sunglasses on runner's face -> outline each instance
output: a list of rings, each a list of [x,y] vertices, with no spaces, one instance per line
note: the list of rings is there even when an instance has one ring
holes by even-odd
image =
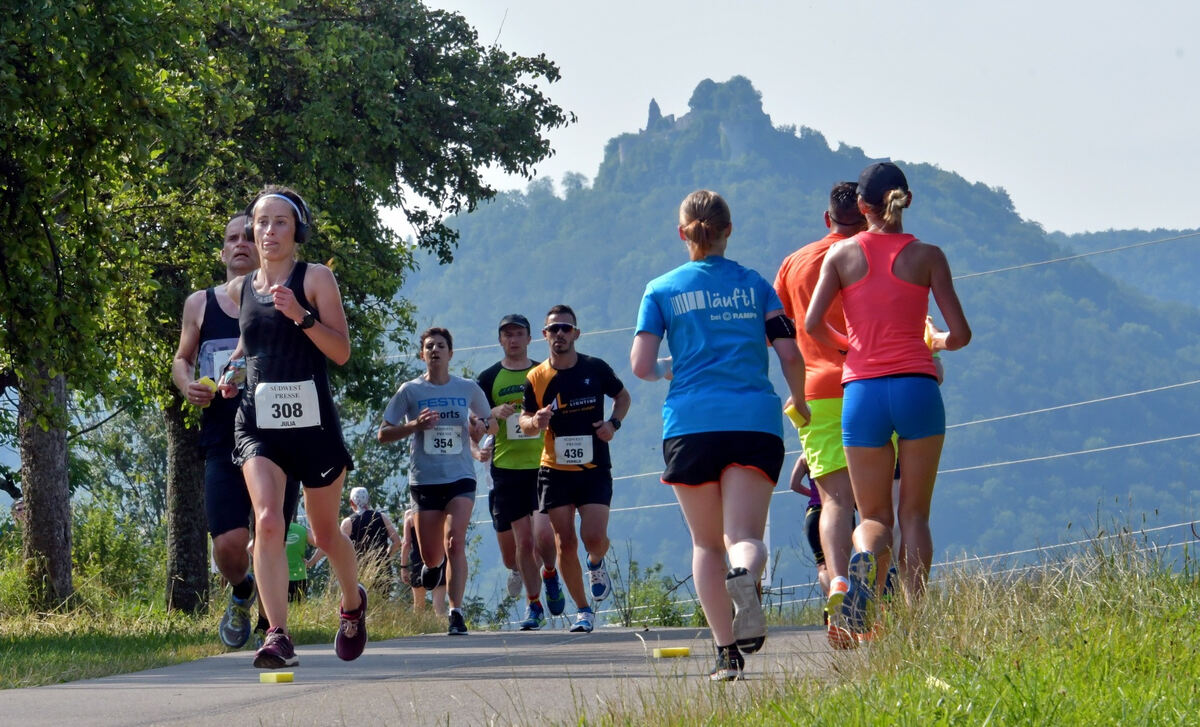
[[[554,334],[562,333],[567,334],[576,329],[576,325],[565,323],[555,323],[547,325],[543,328],[543,332]]]

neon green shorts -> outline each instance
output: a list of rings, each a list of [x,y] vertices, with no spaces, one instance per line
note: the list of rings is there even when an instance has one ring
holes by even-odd
[[[842,442],[842,407],[843,401],[840,397],[807,401],[812,414],[809,426],[797,430],[803,449],[812,478],[818,478],[848,467]]]

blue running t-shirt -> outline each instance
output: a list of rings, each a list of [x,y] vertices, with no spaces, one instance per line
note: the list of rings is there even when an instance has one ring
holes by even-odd
[[[663,439],[688,434],[712,431],[759,431],[782,437],[782,405],[768,377],[768,350],[765,331],[765,314],[782,309],[782,304],[771,284],[755,271],[718,255],[689,262],[651,281],[646,288],[639,311],[637,329],[666,339],[673,359],[673,376],[663,409]]]

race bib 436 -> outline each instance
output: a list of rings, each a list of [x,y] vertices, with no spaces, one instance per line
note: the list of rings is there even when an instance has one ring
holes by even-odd
[[[581,435],[577,436],[557,436],[554,441],[555,449],[555,460],[558,464],[575,465],[582,465],[591,463],[593,459],[593,437],[589,435]]]

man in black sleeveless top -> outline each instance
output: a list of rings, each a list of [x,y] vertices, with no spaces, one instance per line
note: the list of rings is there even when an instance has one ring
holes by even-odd
[[[377,579],[376,586],[383,585],[388,592],[391,588],[392,573],[391,558],[401,548],[402,542],[399,532],[385,512],[370,509],[368,491],[362,487],[351,488],[350,501],[352,515],[342,520],[339,530],[353,542],[360,571],[360,578],[370,575]],[[325,555],[319,548],[310,560],[315,561]]]
[[[239,336],[236,308],[222,284],[192,293],[185,302],[180,341],[172,366],[173,381],[189,404],[201,408],[201,445],[205,454],[205,505],[208,527],[213,542],[212,555],[218,569],[233,587],[230,600],[219,627],[220,640],[230,648],[241,648],[248,641],[251,630],[250,611],[256,596],[253,578],[250,574],[247,547],[250,537],[251,503],[241,471],[232,461],[234,419],[240,399],[225,399],[216,395],[216,388],[200,381],[205,378],[215,380],[237,344]],[[226,269],[226,282],[258,267],[258,256],[252,240],[244,236],[245,216],[240,214],[227,223],[220,258]],[[284,510],[294,514],[298,501],[298,485],[293,483],[288,489]]]
[[[370,509],[368,491],[362,487],[354,487],[350,493],[350,503],[353,514],[342,521],[341,531],[348,536],[354,545],[361,564],[370,559],[385,565],[394,553],[400,548],[401,540],[398,532],[391,520],[384,512]]]

